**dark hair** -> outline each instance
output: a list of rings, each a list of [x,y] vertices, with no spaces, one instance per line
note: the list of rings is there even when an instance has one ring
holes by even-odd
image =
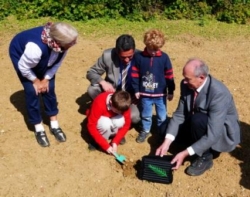
[[[129,108],[131,104],[131,98],[129,93],[125,91],[121,90],[120,91],[116,91],[112,96],[111,98],[112,106],[116,109],[121,112],[123,112],[129,109]]]
[[[134,38],[130,35],[126,34],[122,34],[124,35],[119,36],[116,41],[116,48],[115,46],[117,53],[120,53],[122,51],[127,51],[132,49],[135,50],[135,43]]]

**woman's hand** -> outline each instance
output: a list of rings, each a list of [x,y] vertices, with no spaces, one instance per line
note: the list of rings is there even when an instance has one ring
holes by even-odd
[[[41,93],[40,88],[40,81],[37,77],[33,82],[33,86],[35,90],[36,94],[37,96],[39,92],[40,93]]]
[[[40,89],[42,93],[49,92],[49,80],[48,79],[44,79],[40,81]]]

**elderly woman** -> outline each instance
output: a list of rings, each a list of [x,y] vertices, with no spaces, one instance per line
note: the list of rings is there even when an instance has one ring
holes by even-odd
[[[12,62],[19,78],[24,88],[28,118],[29,122],[35,127],[35,136],[37,141],[42,147],[46,147],[50,145],[49,141],[46,135],[42,120],[40,108],[40,98],[42,99],[46,115],[50,117],[50,130],[51,132],[59,142],[66,142],[66,137],[59,125],[57,118],[58,111],[57,104],[57,100],[55,92],[55,75],[62,62],[66,55],[68,49],[75,44],[78,34],[75,28],[68,24],[62,22],[54,23],[49,22],[45,26],[41,26],[21,32],[14,37],[10,43],[9,52]]]

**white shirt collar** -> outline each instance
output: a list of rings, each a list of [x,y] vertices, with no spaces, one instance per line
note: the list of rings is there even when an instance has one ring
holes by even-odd
[[[203,84],[197,89],[196,90],[199,94],[200,92],[206,83],[208,78],[207,76]]]
[[[111,108],[110,101],[111,97],[113,94],[112,92],[111,94],[110,94],[107,96],[106,101],[107,108],[110,112]]]

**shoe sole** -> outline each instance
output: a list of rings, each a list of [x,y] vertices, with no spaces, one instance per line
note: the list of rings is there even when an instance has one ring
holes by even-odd
[[[38,144],[42,147],[49,147],[51,145],[49,144],[45,145],[41,144],[37,141]]]
[[[142,140],[136,140],[137,143],[141,143],[145,142],[145,140],[141,141]]]

